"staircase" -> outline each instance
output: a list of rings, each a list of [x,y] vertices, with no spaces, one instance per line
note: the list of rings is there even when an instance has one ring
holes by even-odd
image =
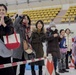
[[[67,10],[61,10],[54,20],[55,23],[61,23],[62,17],[60,16],[64,16]]]

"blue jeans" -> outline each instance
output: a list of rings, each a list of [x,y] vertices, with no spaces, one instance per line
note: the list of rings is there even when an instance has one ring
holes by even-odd
[[[53,57],[54,66],[55,72],[56,70],[58,58],[57,57]]]
[[[58,60],[58,64],[59,70],[66,69],[66,65],[65,60],[66,53],[61,53],[61,58],[62,59]]]

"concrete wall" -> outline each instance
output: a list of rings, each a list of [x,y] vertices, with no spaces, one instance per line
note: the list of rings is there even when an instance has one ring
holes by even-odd
[[[63,10],[66,10],[70,7],[68,6],[72,6],[76,5],[76,1],[75,3],[71,3],[69,4],[68,0],[62,0],[64,1],[60,0],[55,0],[53,1],[49,0],[45,0],[47,1],[37,2],[32,2],[28,4],[26,3],[21,4],[17,5],[9,5],[8,8],[9,11],[17,11],[28,10],[32,9],[31,10],[35,9],[46,8],[50,7],[54,8],[58,7],[62,7]]]
[[[57,24],[56,26],[58,30],[63,29],[69,28],[71,31],[72,32],[74,33],[70,35],[72,35],[72,37],[76,36],[76,23],[71,23],[73,24],[68,25],[70,24]],[[49,25],[45,25],[45,28],[49,27]]]

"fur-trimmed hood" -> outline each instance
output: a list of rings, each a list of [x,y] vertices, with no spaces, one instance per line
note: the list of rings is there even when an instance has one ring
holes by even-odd
[[[37,28],[33,28],[32,32],[38,32],[38,29]],[[40,32],[42,33],[46,33],[46,29],[45,28]]]

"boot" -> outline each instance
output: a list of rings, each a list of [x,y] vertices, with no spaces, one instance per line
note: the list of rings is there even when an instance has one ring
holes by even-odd
[[[76,63],[75,65],[75,70],[76,68]]]
[[[64,71],[60,69],[59,72],[60,73],[64,73]]]
[[[62,70],[65,72],[70,72],[65,69]]]
[[[55,72],[56,75],[61,75],[59,73]]]

